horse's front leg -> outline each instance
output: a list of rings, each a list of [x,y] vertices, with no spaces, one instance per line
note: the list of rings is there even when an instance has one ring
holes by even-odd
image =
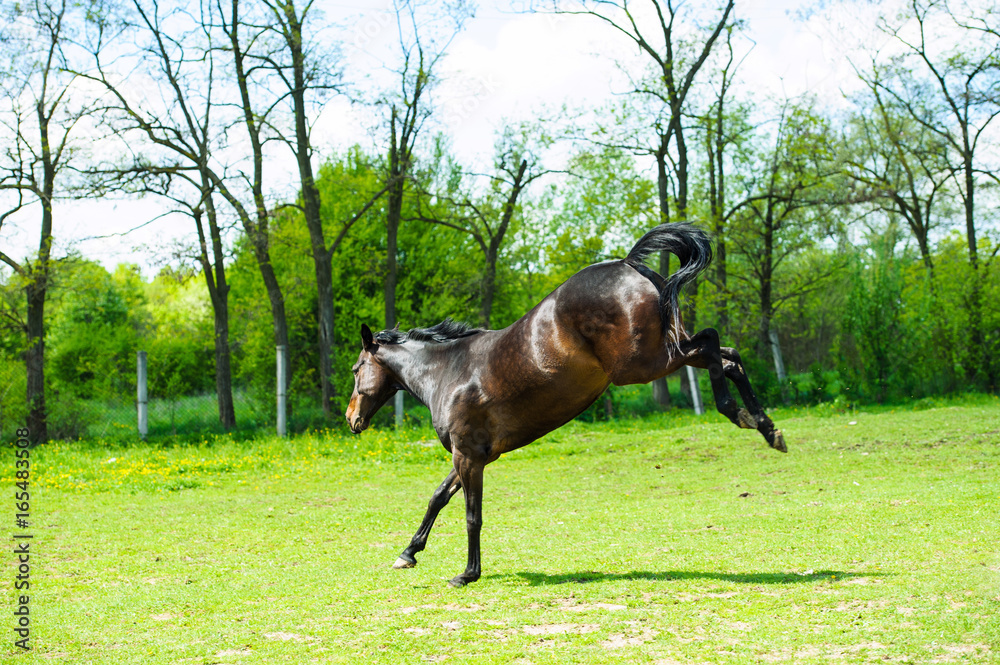
[[[471,459],[455,449],[454,456],[454,464],[463,489],[466,503],[466,515],[468,542],[468,552],[467,565],[464,572],[449,581],[450,586],[457,588],[478,580],[481,574],[480,541],[482,518],[483,473],[485,462]]]
[[[398,569],[415,567],[417,563],[415,556],[425,548],[427,539],[438,514],[448,503],[461,486],[457,478],[457,471],[453,469],[434,492],[430,500],[427,511],[418,529],[407,548],[402,552],[392,567]]]

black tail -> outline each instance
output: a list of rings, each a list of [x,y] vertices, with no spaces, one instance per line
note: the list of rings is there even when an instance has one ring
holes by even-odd
[[[666,223],[653,228],[644,235],[630,251],[624,261],[641,272],[645,267],[643,263],[646,257],[655,252],[666,251],[678,257],[680,265],[678,269],[666,279],[659,296],[659,303],[661,319],[665,332],[671,333],[674,342],[679,344],[680,321],[679,317],[678,296],[681,287],[693,279],[710,264],[712,257],[712,249],[709,237],[705,232],[689,223]]]

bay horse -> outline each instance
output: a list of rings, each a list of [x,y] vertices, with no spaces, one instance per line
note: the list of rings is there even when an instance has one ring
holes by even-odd
[[[688,365],[708,369],[717,409],[739,427],[757,429],[772,449],[787,452],[783,436],[760,406],[735,349],[720,347],[718,332],[710,327],[690,336],[683,327],[678,304],[678,290],[708,266],[713,255],[708,235],[689,223],[670,223],[654,227],[639,240],[625,258],[587,266],[563,283],[519,320],[503,330],[474,329],[447,319],[433,327],[408,331],[384,330],[374,335],[366,324],[361,329],[363,348],[353,369],[355,384],[346,414],[351,431],[358,434],[367,428],[373,415],[399,390],[406,390],[430,409],[435,432],[453,458],[453,468],[432,495],[420,527],[393,567],[413,568],[439,512],[459,489],[464,490],[469,554],[465,571],[448,582],[456,588],[478,580],[481,574],[480,541],[484,466],[560,427],[587,409],[611,385],[645,384]],[[664,250],[678,256],[680,268],[666,280],[644,264],[645,257]],[[740,408],[728,390],[727,378],[735,384],[746,408]]]

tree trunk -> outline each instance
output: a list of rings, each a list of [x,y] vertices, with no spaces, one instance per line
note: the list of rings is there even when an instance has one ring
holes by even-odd
[[[327,249],[322,225],[320,192],[316,184],[311,164],[311,149],[306,116],[305,92],[306,88],[301,19],[297,13],[293,2],[289,0],[281,4],[287,21],[286,41],[291,55],[294,85],[291,91],[295,129],[295,153],[299,173],[304,215],[310,238],[317,286],[318,304],[318,337],[320,376],[322,391],[322,406],[325,418],[330,419],[335,408],[336,387],[333,381],[333,371],[335,356],[335,314],[334,310],[331,257]]]
[[[933,259],[929,250],[929,245],[926,233],[917,234],[917,241],[922,260],[929,276],[933,279],[934,273]],[[933,280],[931,289],[933,289]]]
[[[966,136],[966,144],[963,165],[964,170],[966,194],[964,198],[964,207],[967,231],[967,242],[970,263],[974,270],[978,270],[978,254],[975,224],[974,189],[975,185],[974,178],[975,172],[972,157],[972,150],[968,145],[968,140]]]
[[[215,330],[215,355],[217,396],[220,422],[225,429],[229,430],[235,427],[235,410],[232,390],[231,367],[231,355],[229,341],[228,296],[220,294],[220,302],[217,307],[213,302]]]
[[[45,337],[44,314],[50,267],[53,216],[52,205],[56,169],[49,140],[49,117],[45,112],[44,103],[40,102],[37,107],[40,131],[42,166],[42,190],[39,197],[42,209],[42,219],[37,262],[28,269],[29,280],[26,288],[27,310],[27,348],[25,356],[26,366],[26,396],[28,404],[27,424],[29,431],[29,438],[33,444],[45,443],[48,439],[44,370],[45,366]]]
[[[975,221],[974,192],[974,167],[972,159],[972,150],[968,143],[967,127],[963,125],[963,133],[965,141],[964,161],[965,191],[964,201],[969,259],[973,272],[971,293],[969,295],[969,306],[970,344],[971,356],[969,366],[966,371],[967,378],[971,380],[985,380],[989,383],[995,383],[990,363],[986,361],[986,347],[982,321],[981,272],[979,268]],[[982,376],[985,370],[986,376]]]
[[[729,322],[729,315],[725,231],[725,210],[724,129],[723,99],[720,94],[714,120],[709,118],[710,131],[707,136],[707,151],[709,171],[709,189],[710,216],[713,221],[713,230],[715,246],[714,263],[714,275],[719,297],[717,303],[720,333],[727,334]]]
[[[684,222],[687,220],[688,186],[688,164],[689,164],[684,135],[680,122],[678,122],[675,131],[675,142],[677,147],[678,157],[676,172],[678,188],[677,206],[678,222]]]
[[[759,329],[758,352],[761,357],[765,357],[770,345],[770,323],[773,312],[772,278],[773,264],[773,237],[772,214],[770,207],[772,203],[768,202],[769,209],[765,217],[764,232],[764,250],[760,262],[759,302],[761,319]]]
[[[656,154],[657,170],[658,174],[657,181],[658,200],[660,209],[660,223],[669,223],[669,210],[668,185],[666,163],[667,137],[661,134],[661,145]],[[664,410],[670,409],[671,401],[666,376],[652,381],[652,389],[654,401]],[[661,252],[659,256],[659,263],[658,272],[666,278],[669,274],[669,252]]]
[[[322,387],[322,403],[324,416],[329,419],[335,411],[339,411],[335,403],[336,397],[336,387],[333,381],[333,372],[335,357],[335,315],[333,299],[332,268],[330,255],[322,247],[318,255],[314,248],[314,262],[317,285],[318,311],[318,336],[320,375]]]
[[[254,169],[251,184],[255,207],[255,217],[252,221],[250,216],[234,196],[225,189],[221,178],[213,177],[213,183],[237,210],[252,246],[271,306],[275,346],[285,346],[291,358],[287,322],[283,295],[270,258],[269,249],[269,215],[263,193],[263,166],[264,160],[260,135],[260,119],[255,113],[250,99],[249,86],[245,63],[245,54],[239,40],[238,29],[242,23],[238,16],[238,0],[232,0],[232,24],[228,35],[231,46],[237,85],[239,89],[244,122],[251,145]]]
[[[675,130],[675,138],[678,154],[677,170],[678,192],[677,206],[679,222],[687,222],[687,216],[689,163],[684,135],[680,121],[678,121]],[[693,278],[685,288],[690,296],[686,300],[686,311],[682,319],[687,330],[693,332],[696,326],[697,312],[697,304],[693,296],[697,291],[697,280]],[[694,372],[689,372],[681,375],[680,379],[682,392],[691,399],[693,405],[700,402],[699,386],[695,382]]]
[[[283,295],[272,264],[270,259],[267,235],[262,237],[259,231],[251,239],[258,265],[270,303],[272,314],[274,341],[276,346],[289,346],[287,322]]]
[[[496,266],[500,249],[514,213],[518,197],[530,179],[526,182],[525,177],[528,166],[527,159],[522,159],[513,180],[510,192],[505,203],[500,222],[486,249],[484,274],[481,286],[481,307],[480,318],[482,327],[489,329],[493,302],[495,295],[496,273]]]
[[[491,247],[486,257],[485,268],[481,286],[481,300],[480,323],[482,328],[489,329],[490,325],[491,313],[495,292],[497,252]]]
[[[398,231],[401,219],[404,181],[400,178],[393,185],[389,193],[387,216],[387,253],[386,272],[384,288],[385,312],[385,324],[387,329],[393,328],[397,325],[396,312],[396,290],[398,274],[397,263],[397,247]],[[401,390],[396,395],[393,402],[394,420],[397,427],[402,426],[404,414],[403,395]]]
[[[229,342],[228,296],[229,288],[226,280],[222,239],[211,194],[207,194],[204,200],[207,213],[212,249],[212,259],[209,258],[209,251],[201,219],[201,211],[196,209],[193,215],[200,242],[200,261],[208,288],[214,316],[214,326],[215,366],[217,399],[220,422],[225,429],[229,430],[235,427],[235,410],[232,389],[231,354]],[[202,182],[203,191],[210,192],[210,181],[207,175],[203,175]]]
[[[25,354],[27,387],[26,394],[28,406],[27,424],[30,441],[34,444],[44,443],[48,440],[45,395],[44,362],[45,337],[44,328],[44,310],[47,287],[47,266],[39,268],[31,274],[31,280],[26,288],[27,302],[27,338],[28,346]]]
[[[384,288],[385,314],[385,323],[386,329],[392,329],[396,324],[396,290],[398,274],[397,261],[397,244],[402,204],[402,182],[399,182],[390,190],[387,215],[387,249],[386,268]]]

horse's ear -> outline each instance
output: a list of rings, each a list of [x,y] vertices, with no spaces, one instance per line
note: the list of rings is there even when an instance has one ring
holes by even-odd
[[[362,324],[361,330],[361,334],[363,343],[363,350],[367,351],[371,349],[374,345],[373,333],[370,328],[366,324]]]

